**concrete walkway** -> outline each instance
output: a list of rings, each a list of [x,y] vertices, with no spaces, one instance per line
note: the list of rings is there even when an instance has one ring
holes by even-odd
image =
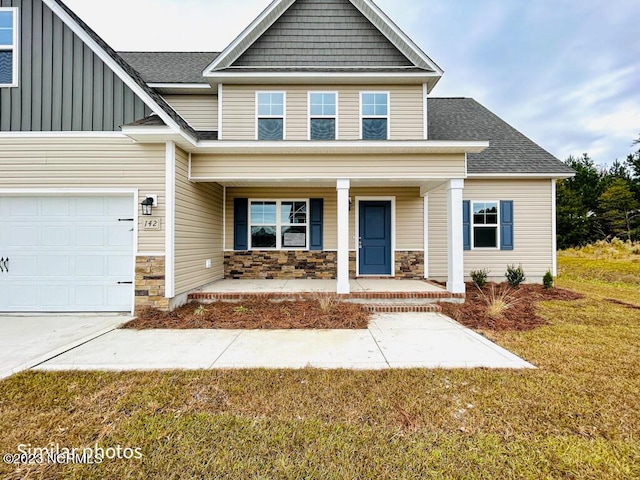
[[[37,370],[143,370],[166,369],[252,368],[302,368],[307,367],[365,369],[404,368],[535,368],[529,363],[443,315],[430,313],[376,314],[367,330],[142,330],[115,330],[47,361],[38,366]]]
[[[132,317],[117,315],[55,315],[0,315],[0,379],[29,368],[87,342],[114,329]]]

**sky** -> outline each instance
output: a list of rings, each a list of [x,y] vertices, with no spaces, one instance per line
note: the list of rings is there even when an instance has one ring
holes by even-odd
[[[444,97],[472,97],[560,159],[588,153],[597,165],[606,165],[636,150],[631,143],[640,136],[640,38],[637,25],[640,18],[640,0],[375,0],[379,7],[428,55],[446,72],[431,96]],[[68,5],[116,50],[139,51],[221,51],[269,4],[271,0],[112,0],[108,2],[65,0]]]

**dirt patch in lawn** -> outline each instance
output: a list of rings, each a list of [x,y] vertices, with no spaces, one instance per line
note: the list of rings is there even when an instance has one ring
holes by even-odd
[[[479,289],[472,283],[468,283],[465,302],[461,304],[441,303],[443,312],[465,326],[476,329],[491,330],[517,330],[521,331],[530,330],[546,324],[547,322],[536,314],[536,303],[540,301],[561,300],[568,301],[580,299],[582,295],[575,292],[553,287],[546,290],[542,285],[532,284],[522,285],[518,288],[511,288],[505,283],[501,284],[489,283],[483,289]]]
[[[253,299],[237,302],[216,302],[211,304],[189,303],[171,312],[165,312],[149,308],[142,311],[138,317],[123,326],[128,329],[331,329],[366,329],[372,315],[360,305],[339,301],[331,296],[317,300],[283,301],[275,301],[267,298]]]

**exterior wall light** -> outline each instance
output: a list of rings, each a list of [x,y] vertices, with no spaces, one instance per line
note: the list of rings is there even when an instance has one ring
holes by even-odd
[[[152,215],[152,211],[154,204],[155,206],[154,198],[152,197],[149,197],[145,198],[141,203],[142,211],[142,215],[147,216],[148,216]]]

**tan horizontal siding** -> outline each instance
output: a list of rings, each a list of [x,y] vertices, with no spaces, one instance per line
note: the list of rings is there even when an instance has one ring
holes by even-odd
[[[175,278],[176,294],[180,294],[223,278],[224,274],[222,240],[223,198],[223,187],[214,183],[193,183],[188,180],[188,155],[178,147],[176,154],[176,202],[175,225],[176,229],[175,242]],[[212,268],[206,268],[206,260],[212,260]]]
[[[363,177],[367,178],[414,177],[422,176],[436,178],[465,176],[465,155],[455,154],[423,155],[408,154],[404,155],[242,155],[198,155],[194,154],[192,158],[192,174],[194,178],[210,179],[216,181],[235,179],[326,178],[336,178]]]
[[[165,195],[165,144],[159,145],[137,144],[127,138],[58,138],[54,139],[40,138],[0,139],[0,188],[11,189],[41,188],[46,189],[73,188],[102,189],[121,188],[138,189],[139,195],[158,194],[159,206],[153,210],[153,215],[161,219],[162,230],[156,231],[142,230],[142,223],[144,219],[140,216],[138,247],[139,252],[165,253],[164,221],[166,200]]]
[[[223,135],[225,140],[252,140],[256,139],[255,124],[255,91],[286,91],[286,140],[308,140],[308,93],[318,91],[338,93],[338,135],[340,140],[360,140],[360,92],[382,91],[390,93],[390,140],[416,140],[424,138],[423,120],[424,116],[423,90],[421,85],[398,85],[384,86],[352,85],[320,85],[316,87],[305,85],[285,85],[281,86],[267,85],[225,85],[223,92]]]
[[[214,131],[218,130],[218,97],[213,95],[164,95],[165,100],[196,130]]]
[[[469,180],[465,182],[464,199],[472,201],[514,200],[514,251],[486,250],[473,250],[464,252],[464,268],[466,277],[471,270],[486,268],[490,270],[492,278],[502,282],[508,264],[522,264],[525,272],[530,280],[539,280],[547,270],[551,269],[553,260],[551,199],[551,180]],[[442,190],[429,195],[429,277],[447,277],[446,209],[446,191]]]
[[[350,195],[354,202],[350,212],[350,248],[355,250],[355,240],[357,233],[354,229],[356,208],[355,203],[356,197],[396,197],[396,249],[401,250],[423,250],[423,201],[419,194],[419,188],[357,188],[350,189]],[[333,250],[337,249],[337,193],[335,188],[286,188],[244,187],[242,188],[227,188],[226,217],[226,239],[225,248],[231,251],[234,247],[233,230],[234,218],[233,207],[235,198],[264,199],[299,199],[324,198],[323,241],[325,250]]]

